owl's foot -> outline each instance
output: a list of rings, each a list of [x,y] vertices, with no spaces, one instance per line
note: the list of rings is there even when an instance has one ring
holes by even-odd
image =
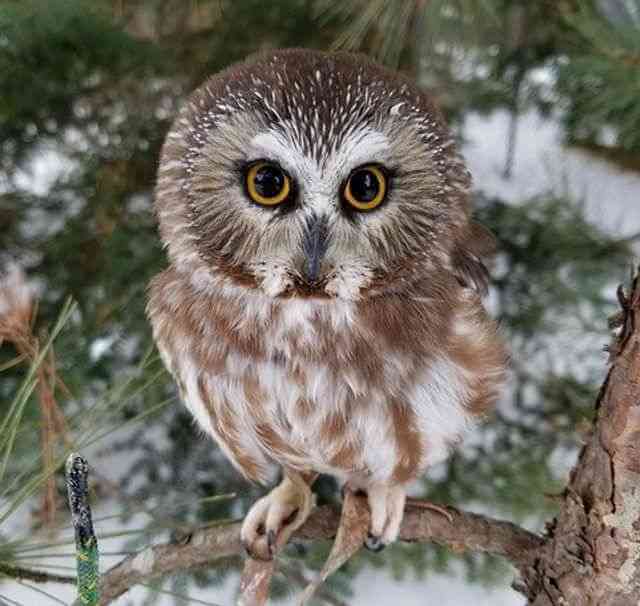
[[[403,486],[374,485],[368,488],[367,494],[371,517],[369,533],[364,545],[371,551],[379,551],[396,540],[398,536],[404,513],[404,507],[406,499],[406,492]]]
[[[420,499],[406,498],[404,491],[401,487],[377,487],[368,491],[369,506],[371,511],[371,528],[364,546],[371,551],[378,552],[397,539],[403,517],[405,504],[418,508],[429,509],[445,517],[452,524],[453,517],[450,511],[445,507]],[[381,522],[384,529],[380,531]],[[383,507],[387,507],[386,514]],[[373,514],[376,507],[377,514]]]
[[[300,475],[290,474],[284,478],[282,482],[266,496],[258,500],[250,509],[243,522],[241,530],[241,540],[248,554],[255,559],[266,560],[272,559],[277,551],[286,544],[292,535],[307,519],[315,503],[315,498],[309,486]]]

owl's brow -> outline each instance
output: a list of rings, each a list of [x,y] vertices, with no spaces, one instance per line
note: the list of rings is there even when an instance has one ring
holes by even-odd
[[[325,172],[340,178],[344,177],[355,168],[366,163],[386,164],[390,155],[390,144],[386,134],[368,127],[348,132],[343,138],[340,146],[331,149],[321,166],[315,159],[313,153],[305,153],[301,145],[285,136],[282,132],[271,130],[257,134],[251,141],[251,151],[249,159],[268,157],[279,162],[287,171],[300,175],[311,172],[316,173]]]

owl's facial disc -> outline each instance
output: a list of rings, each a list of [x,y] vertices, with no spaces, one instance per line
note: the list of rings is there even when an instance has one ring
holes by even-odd
[[[247,269],[254,274],[258,287],[270,296],[336,298],[356,299],[376,271],[377,263],[369,229],[384,224],[384,217],[374,217],[387,206],[393,172],[388,165],[391,159],[388,134],[368,124],[345,133],[336,141],[319,139],[313,147],[307,147],[293,136],[278,127],[270,127],[254,135],[247,146],[241,178],[245,201],[237,207],[239,212],[251,211],[252,221],[257,221],[254,253]]]
[[[343,214],[350,217],[353,213],[367,213],[375,210],[385,201],[389,182],[388,171],[383,165],[366,164],[353,170],[335,194],[340,199],[340,203],[320,212],[313,210],[304,212],[304,201],[298,201],[297,208],[291,210],[304,213],[304,224],[302,238],[302,248],[304,257],[301,269],[295,281],[307,294],[316,291],[320,294],[327,285],[327,276],[322,274],[322,268],[331,238],[332,227],[329,216]],[[267,177],[254,186],[253,182],[255,169],[251,168],[248,173],[248,196],[254,201],[265,206],[274,207],[285,202],[292,202],[289,193],[292,189],[290,177],[270,162],[259,162],[256,166],[262,171],[268,170]],[[251,191],[252,189],[264,187],[266,183],[272,194],[266,202],[264,197]]]
[[[172,264],[204,288],[228,287],[257,290],[270,297],[310,296],[356,300],[388,292],[403,292],[418,280],[433,282],[430,278],[450,273],[455,250],[466,235],[469,218],[469,175],[450,135],[428,96],[409,82],[357,56],[290,50],[270,52],[216,75],[196,91],[167,136],[159,172],[156,203],[162,233]]]

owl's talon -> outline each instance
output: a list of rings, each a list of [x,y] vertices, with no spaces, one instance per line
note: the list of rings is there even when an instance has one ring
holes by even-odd
[[[369,533],[366,539],[364,544],[367,550],[376,553],[381,552],[386,546],[381,537],[373,535],[372,533]]]
[[[287,477],[274,489],[267,495],[258,500],[251,508],[244,520],[241,531],[241,540],[248,554],[255,559],[266,560],[271,560],[280,548],[284,546],[292,535],[306,520],[314,504],[314,498],[310,488],[300,477]]]
[[[265,561],[269,561],[273,559],[273,555],[266,552],[262,549],[258,547],[257,543],[250,544],[243,541],[242,542],[246,555],[251,558],[257,560]]]
[[[299,511],[297,507],[292,513],[283,520],[283,525],[287,526],[294,522],[294,521],[298,515]]]
[[[274,530],[270,530],[267,534],[267,544],[270,555],[273,557],[274,553],[275,553],[276,541],[276,533]]]
[[[383,547],[393,543],[397,539],[404,514],[404,508],[406,497],[405,487],[401,486],[390,486],[381,484],[370,486],[367,491],[368,502],[371,513],[371,518],[369,538],[365,542],[365,546],[369,547],[366,543],[371,543],[373,547],[372,551],[380,551]]]

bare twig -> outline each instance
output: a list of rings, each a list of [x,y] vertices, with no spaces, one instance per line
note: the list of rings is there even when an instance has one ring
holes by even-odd
[[[0,563],[0,577],[5,576],[17,580],[26,580],[41,583],[49,583],[47,582],[66,584],[75,584],[77,578],[70,576],[66,576],[53,574],[41,571],[5,563]]]
[[[298,602],[298,606],[305,606],[329,576],[345,563],[361,549],[367,536],[370,520],[369,509],[364,499],[358,498],[353,491],[348,488],[344,491],[344,499],[339,526],[336,533],[336,537],[330,553],[319,574],[305,589]]]
[[[279,564],[279,568],[286,578],[292,581],[303,589],[313,581],[304,575],[302,571],[291,565],[283,565],[281,561]],[[316,596],[332,606],[348,606],[348,604],[339,599],[326,586],[322,586],[316,591]]]

